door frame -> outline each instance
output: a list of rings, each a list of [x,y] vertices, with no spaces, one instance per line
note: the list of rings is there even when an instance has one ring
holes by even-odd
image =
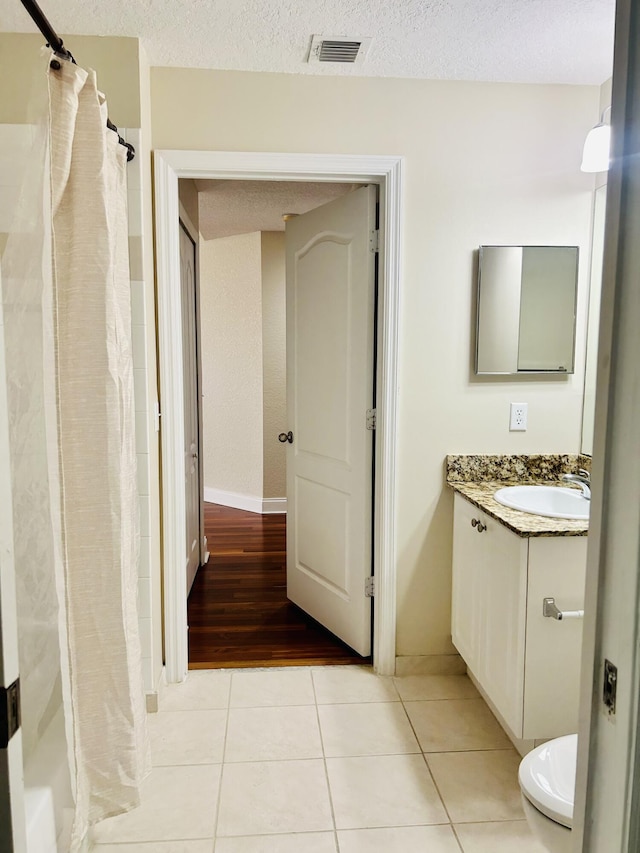
[[[640,264],[640,108],[640,7],[635,0],[617,0],[612,99],[612,151],[607,185],[602,292],[599,333],[593,462],[593,496],[590,520],[583,642],[581,711],[579,732],[573,850],[594,853],[605,849],[622,853],[636,853],[640,843],[640,626],[640,533],[638,522],[640,506],[640,458],[638,454],[637,427],[640,404],[637,379],[637,366],[640,354],[637,320],[640,304],[637,281]],[[617,696],[614,714],[610,714],[603,700],[605,659],[617,666]]]
[[[308,154],[171,150],[155,150],[154,159],[158,361],[161,415],[160,461],[162,476],[162,552],[163,574],[165,672],[167,682],[180,682],[186,677],[188,666],[187,609],[184,578],[185,507],[184,503],[182,349],[179,290],[173,285],[179,278],[179,178],[358,183],[377,183],[380,188],[380,255],[378,321],[376,475],[373,564],[375,575],[373,665],[378,674],[395,674],[396,628],[395,475],[397,434],[398,309],[400,289],[403,194],[403,158],[399,156]]]
[[[191,220],[183,204],[179,201],[179,221],[193,242],[195,255],[194,283],[195,297],[196,327],[196,365],[198,436],[198,466],[199,488],[199,551],[200,567],[207,562],[209,555],[206,538],[204,534],[204,478],[202,448],[203,420],[201,373],[202,368],[201,349],[201,339],[199,327],[200,319],[200,305],[199,232]]]

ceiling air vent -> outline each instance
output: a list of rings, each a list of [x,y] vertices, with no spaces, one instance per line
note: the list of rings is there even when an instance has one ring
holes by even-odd
[[[372,40],[371,38],[330,37],[314,35],[312,39],[308,62],[313,63],[319,62],[324,63],[359,64],[363,62]]]

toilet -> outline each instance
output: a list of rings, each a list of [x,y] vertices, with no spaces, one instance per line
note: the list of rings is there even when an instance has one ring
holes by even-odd
[[[525,814],[533,832],[550,853],[571,853],[571,831],[573,819],[577,756],[577,733],[552,740],[536,748],[524,757],[519,768],[519,780]]]

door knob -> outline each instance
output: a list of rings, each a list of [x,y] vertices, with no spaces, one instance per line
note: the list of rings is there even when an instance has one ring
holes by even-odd
[[[283,432],[279,434],[278,439],[281,443],[293,443],[293,434],[290,430],[287,434]]]

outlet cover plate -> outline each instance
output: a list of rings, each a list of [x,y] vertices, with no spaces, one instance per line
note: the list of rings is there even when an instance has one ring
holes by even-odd
[[[527,431],[528,403],[510,403],[510,422],[509,431]]]

